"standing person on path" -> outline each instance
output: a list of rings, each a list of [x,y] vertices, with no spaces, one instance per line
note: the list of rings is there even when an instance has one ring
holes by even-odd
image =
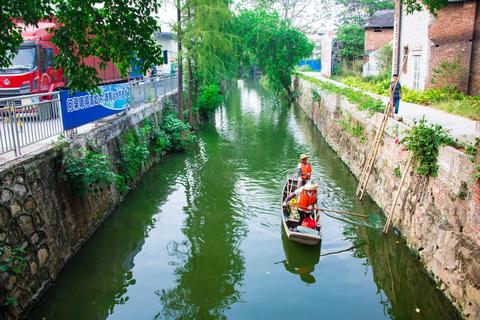
[[[298,182],[297,185],[297,189],[301,187],[307,183],[311,178],[312,168],[310,163],[308,160],[308,156],[305,154],[301,154],[300,157],[299,163],[296,170]]]
[[[400,83],[398,80],[398,74],[394,74],[393,77],[393,79],[390,84],[390,91],[393,92],[393,103],[394,113],[397,114],[398,114],[398,112],[400,100],[402,96],[401,84]],[[397,82],[397,83],[394,89],[394,86],[395,82]]]
[[[309,182],[302,187],[296,190],[287,197],[283,203],[283,207],[287,207],[288,202],[292,199],[297,196],[299,197],[297,205],[298,211],[300,217],[299,222],[300,227],[303,221],[306,217],[310,217],[316,208],[317,198],[317,194],[318,184]]]

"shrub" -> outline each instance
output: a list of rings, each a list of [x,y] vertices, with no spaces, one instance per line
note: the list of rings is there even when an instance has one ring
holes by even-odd
[[[199,100],[199,109],[204,116],[208,117],[221,105],[222,101],[222,97],[219,92],[219,86],[214,84],[205,87],[202,91]]]
[[[119,163],[123,170],[127,179],[131,181],[135,178],[144,161],[149,157],[150,153],[149,148],[151,128],[150,126],[145,126],[138,131],[134,129],[130,129],[123,134],[123,142],[120,148],[121,161]]]
[[[117,181],[118,177],[115,173],[110,170],[111,166],[111,162],[108,156],[98,151],[85,148],[81,148],[76,150],[68,149],[64,152],[63,159],[63,176],[64,180],[70,182],[74,189],[81,194],[88,192],[98,192],[101,187],[105,186]]]
[[[415,122],[412,128],[405,137],[403,141],[409,151],[413,153],[414,158],[418,163],[416,169],[416,173],[426,176],[436,176],[438,169],[437,159],[440,146],[452,143],[452,139],[448,131],[444,129],[438,124],[428,124],[423,117],[419,122]]]
[[[393,49],[391,45],[392,44],[388,44],[378,49],[377,56],[377,64],[378,68],[381,72],[381,77],[388,79],[391,77],[392,60],[393,54]]]
[[[164,118],[161,127],[168,137],[169,142],[173,150],[178,151],[184,150],[189,146],[195,141],[195,137],[190,131],[189,125],[185,123],[178,119],[176,113],[170,112],[164,113]]]

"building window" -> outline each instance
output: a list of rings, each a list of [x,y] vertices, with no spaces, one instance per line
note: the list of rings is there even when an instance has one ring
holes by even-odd
[[[407,73],[408,69],[408,58],[409,50],[408,46],[404,46],[406,47],[403,47],[403,62],[402,71],[403,73]]]
[[[413,66],[414,70],[413,77],[413,89],[418,90],[420,89],[419,81],[420,79],[420,56],[418,55],[414,56],[413,57]]]

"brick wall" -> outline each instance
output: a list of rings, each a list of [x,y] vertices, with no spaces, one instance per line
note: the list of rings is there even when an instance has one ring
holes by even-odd
[[[400,28],[401,22],[401,0],[395,0],[394,18],[393,39],[393,50],[392,69],[393,73],[398,73],[399,55]]]
[[[480,4],[477,3],[476,10],[476,15],[474,27],[472,47],[471,68],[470,73],[469,90],[469,94],[476,95],[480,95]]]
[[[431,56],[427,83],[427,87],[439,87],[451,84],[454,78],[446,79],[446,81],[436,81],[435,84],[431,83],[432,77],[434,75],[433,70],[439,66],[444,61],[453,61],[458,57],[465,72],[463,76],[453,81],[461,91],[468,92],[468,75],[471,71],[472,43],[476,10],[477,5],[475,1],[468,1],[463,3],[454,3],[450,4],[444,9],[440,10],[437,16],[429,27],[428,35],[432,43],[431,50]]]
[[[375,28],[365,28],[365,51],[374,51],[384,46],[390,42],[393,38],[393,28],[380,29],[380,32],[375,32]]]

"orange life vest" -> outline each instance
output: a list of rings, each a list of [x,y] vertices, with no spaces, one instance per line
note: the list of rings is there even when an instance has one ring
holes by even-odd
[[[299,198],[298,203],[297,205],[300,210],[304,211],[308,211],[308,206],[316,204],[317,200],[317,190],[313,190],[311,196],[309,196],[308,191],[304,190],[301,191]]]
[[[312,168],[311,169],[311,165],[308,161],[307,164],[300,163],[301,165],[301,176],[302,180],[310,180],[311,176]]]

